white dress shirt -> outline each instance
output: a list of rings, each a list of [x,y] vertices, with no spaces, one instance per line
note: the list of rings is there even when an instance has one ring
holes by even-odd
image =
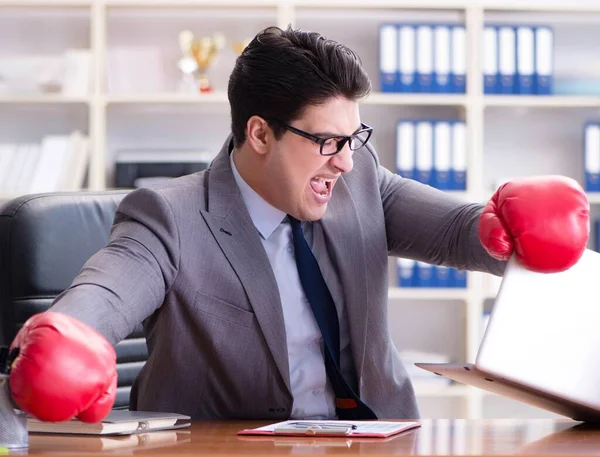
[[[279,291],[284,319],[290,374],[291,389],[294,400],[291,419],[319,419],[336,418],[334,395],[331,385],[327,379],[323,355],[323,342],[321,333],[300,281],[295,260],[291,227],[286,214],[269,204],[244,181],[236,167],[231,153],[230,159],[234,177],[253,222],[258,231],[275,276]],[[343,373],[352,369],[349,335],[346,311],[336,303],[340,320],[340,328],[342,355],[341,360]],[[307,240],[310,246],[310,236]]]

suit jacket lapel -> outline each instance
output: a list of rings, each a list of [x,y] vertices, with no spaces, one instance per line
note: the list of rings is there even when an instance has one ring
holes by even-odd
[[[285,384],[290,391],[289,367],[284,320],[277,283],[257,229],[254,225],[239,191],[229,161],[229,139],[210,167],[208,182],[208,211],[200,211],[217,242],[242,283],[254,310],[257,320]]]
[[[368,309],[367,271],[363,233],[356,206],[345,181],[342,177],[337,182],[325,216],[320,220],[331,252],[335,257],[340,277],[340,282],[344,295],[343,299],[347,309],[350,335],[358,381],[361,377],[364,364]]]

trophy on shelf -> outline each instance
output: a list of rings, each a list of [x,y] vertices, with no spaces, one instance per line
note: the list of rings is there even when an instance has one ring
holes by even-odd
[[[182,74],[182,77],[180,85],[180,91],[188,93],[196,93],[198,89],[195,76],[198,69],[198,66],[191,53],[191,49],[193,40],[193,33],[187,30],[185,30],[179,33],[179,43],[181,51],[183,55],[178,62],[178,66]]]
[[[179,67],[183,74],[183,84],[186,89],[194,88],[194,91],[199,91],[203,93],[212,92],[212,86],[208,78],[207,71],[213,64],[219,52],[225,45],[225,38],[223,34],[216,33],[211,36],[205,36],[196,40],[190,30],[183,30],[179,36],[179,43],[183,56],[179,61]]]

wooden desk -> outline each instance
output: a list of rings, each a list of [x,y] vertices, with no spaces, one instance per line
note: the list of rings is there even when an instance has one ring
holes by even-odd
[[[438,420],[422,420],[422,427],[387,439],[325,438],[257,437],[237,437],[236,432],[242,428],[264,426],[267,422],[196,422],[188,429],[181,431],[157,432],[142,435],[119,438],[75,437],[30,434],[29,454],[49,454],[70,456],[109,455],[144,455],[163,456],[178,455],[211,456],[286,456],[299,454],[303,456],[343,455],[404,456],[411,455],[436,456],[445,455],[495,456],[502,455],[553,456],[570,455],[600,455],[600,426],[596,428],[570,421],[536,420]]]

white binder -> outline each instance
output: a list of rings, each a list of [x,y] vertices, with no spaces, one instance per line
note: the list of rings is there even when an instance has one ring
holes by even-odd
[[[415,179],[415,155],[416,151],[415,138],[415,127],[413,121],[399,121],[396,127],[396,165],[397,173],[404,178]]]
[[[19,177],[15,190],[20,193],[28,193],[30,188],[33,175],[34,172],[41,153],[40,145],[36,143],[31,143],[29,144],[21,145],[20,152],[25,157],[22,172]]]
[[[397,88],[396,80],[398,76],[398,46],[399,42],[398,37],[398,29],[395,25],[387,24],[380,27],[380,40],[379,44],[380,84],[382,92],[395,92]]]
[[[515,94],[516,52],[516,36],[514,27],[504,26],[499,27],[499,61],[500,83],[499,88],[501,94]]]
[[[447,190],[451,189],[450,173],[451,151],[451,125],[449,121],[437,121],[434,126],[434,160],[433,185],[438,188],[443,190]]]
[[[496,27],[490,26],[485,26],[483,33],[483,76],[484,74],[483,88],[484,94],[493,94],[497,93],[499,69],[498,68],[498,31]]]
[[[466,93],[466,31],[464,26],[452,26],[452,44],[451,67],[452,80],[451,85],[454,93]]]
[[[535,31],[535,46],[536,50],[535,55],[535,92],[539,95],[548,95],[552,93],[553,73],[553,30],[549,27],[537,27]]]
[[[434,265],[421,261],[416,261],[416,285],[419,287],[436,287],[435,278]]]
[[[584,131],[584,155],[585,177],[585,185],[586,191],[593,192],[600,191],[600,125],[596,124],[586,124]]]
[[[428,93],[433,91],[433,66],[434,62],[433,49],[433,27],[428,25],[417,25],[417,91],[420,92]]]
[[[416,173],[416,179],[425,184],[432,185],[433,160],[433,127],[431,122],[427,121],[418,121],[416,127]]]
[[[534,40],[534,28],[527,26],[520,26],[516,28],[517,52],[517,83],[516,85],[518,94],[532,94],[535,92],[534,85],[535,47]]]
[[[411,25],[401,25],[399,28],[399,43],[398,47],[399,51],[399,57],[398,61],[399,71],[397,92],[414,92],[416,83],[416,44],[415,27]]]
[[[32,193],[56,191],[60,189],[60,185],[61,171],[65,169],[69,152],[70,140],[68,135],[48,135],[43,138],[38,162],[31,178],[31,186],[29,190]]]
[[[416,261],[412,259],[401,258],[397,258],[397,267],[398,283],[399,287],[415,287],[415,269]]]
[[[439,25],[434,28],[434,88],[436,92],[445,93],[453,92],[451,87],[450,72],[451,48],[450,26],[443,25]]]
[[[454,121],[452,128],[452,149],[451,153],[452,157],[451,174],[451,187],[455,190],[466,190],[467,168],[466,130],[466,124],[462,121]]]

